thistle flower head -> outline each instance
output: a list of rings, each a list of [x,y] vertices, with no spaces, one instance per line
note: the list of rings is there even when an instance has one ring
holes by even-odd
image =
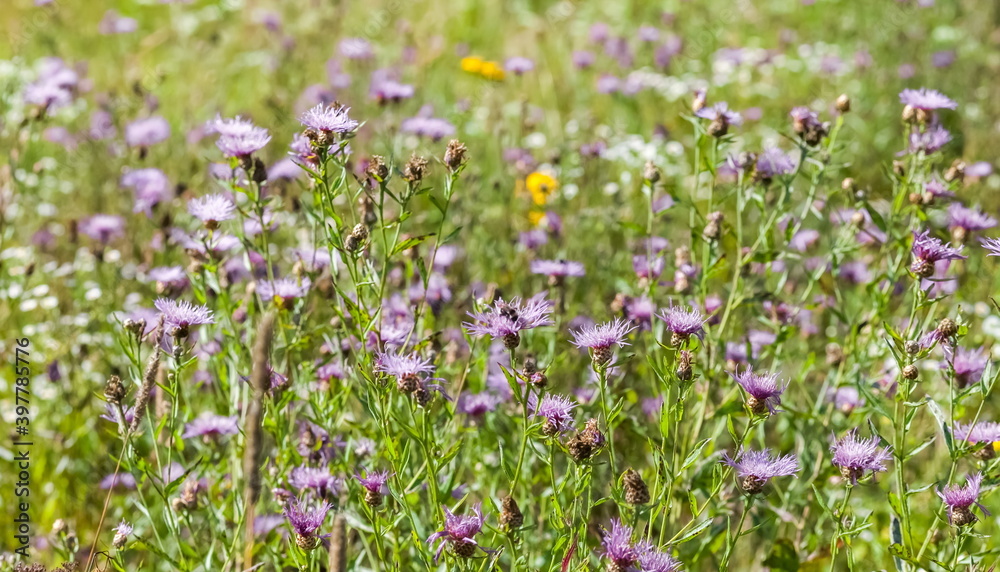
[[[234,218],[236,207],[232,200],[222,194],[214,194],[194,199],[188,203],[187,208],[189,214],[202,221],[208,228],[217,228],[219,222]]]
[[[518,347],[519,339],[519,333],[525,330],[552,324],[550,316],[552,309],[552,304],[539,294],[524,302],[519,298],[514,298],[508,302],[498,299],[493,305],[478,313],[468,313],[475,321],[462,324],[473,336],[484,336],[488,335],[495,339],[503,340],[508,348]]]
[[[925,230],[921,233],[913,232],[913,241],[911,250],[914,260],[910,270],[919,276],[924,277],[932,275],[934,270],[933,265],[942,260],[956,260],[968,258],[961,254],[962,246],[955,248],[943,244],[940,239],[930,236],[930,230]]]
[[[127,540],[127,537],[133,533],[133,526],[123,519],[118,526],[114,528],[115,534],[113,538],[112,545],[117,549],[123,548]]]
[[[124,236],[125,220],[121,217],[116,215],[100,214],[96,214],[85,218],[80,221],[78,228],[81,233],[103,244],[108,244],[111,240]]]
[[[413,376],[419,377],[423,374],[432,373],[435,369],[431,359],[420,358],[415,352],[407,355],[400,355],[394,352],[386,352],[378,354],[375,367],[376,371],[380,371],[397,378],[401,378]]]
[[[532,273],[554,277],[580,277],[585,275],[585,269],[583,264],[579,262],[563,260],[532,260],[530,268]]]
[[[941,363],[940,369],[948,369],[950,363],[954,370],[955,379],[960,387],[967,387],[981,380],[986,367],[989,363],[989,356],[984,348],[972,349],[958,348],[952,352],[946,349],[946,361]]]
[[[202,437],[207,439],[216,438],[223,436],[233,435],[239,432],[238,421],[238,416],[222,416],[207,412],[201,415],[186,425],[182,438],[186,439],[194,437]]]
[[[864,476],[865,471],[879,472],[887,470],[884,463],[892,457],[889,449],[879,447],[879,437],[873,437],[866,439],[857,437],[857,428],[848,433],[831,447],[833,464],[841,468],[843,475],[851,480],[852,484],[857,484],[858,480]]]
[[[185,330],[192,326],[215,323],[212,313],[206,306],[195,305],[186,301],[179,301],[163,298],[155,300],[154,305],[164,318],[165,329],[169,332],[172,328],[178,328]]]
[[[682,564],[672,557],[667,551],[658,549],[651,543],[647,541],[641,541],[636,544],[636,549],[639,554],[638,559],[639,568],[643,572],[679,572]]]
[[[921,87],[919,90],[909,89],[904,89],[899,95],[901,104],[917,109],[929,110],[942,109],[956,109],[958,104],[938,91]]]
[[[308,128],[321,132],[342,134],[354,131],[359,126],[358,122],[349,118],[348,113],[350,108],[338,105],[328,106],[319,104],[300,115],[300,122]]]
[[[481,548],[474,538],[481,530],[485,522],[481,509],[482,504],[478,503],[472,507],[473,515],[456,515],[448,508],[444,507],[446,515],[444,528],[440,531],[433,533],[427,540],[428,544],[441,540],[435,555],[435,561],[439,558],[442,551],[446,545],[450,545],[456,555],[467,558],[474,554],[476,548]]]
[[[768,449],[760,451],[739,451],[735,459],[729,457],[728,453],[723,453],[723,462],[733,468],[741,479],[741,487],[749,494],[760,493],[769,479],[779,476],[794,475],[799,469],[798,462],[794,455],[772,457]]]
[[[741,114],[733,110],[729,109],[727,102],[721,101],[710,106],[701,108],[695,112],[696,116],[704,119],[713,120],[721,119],[725,121],[727,125],[734,126],[738,126],[742,124],[743,120]]]
[[[571,341],[577,348],[606,349],[616,345],[621,348],[630,344],[624,340],[628,334],[637,328],[627,321],[617,317],[614,321],[592,326],[584,327],[572,333],[575,338]]]
[[[288,483],[294,488],[300,491],[309,490],[314,490],[322,498],[326,498],[339,492],[343,484],[344,480],[331,474],[328,468],[313,467],[307,466],[300,466],[293,468],[288,477]]]
[[[974,424],[958,425],[954,428],[954,435],[956,439],[966,441],[972,444],[979,444],[1000,442],[1000,423],[994,422],[979,422]]]
[[[698,309],[691,307],[686,308],[678,306],[670,306],[662,311],[657,317],[664,321],[667,327],[673,334],[672,340],[672,345],[676,345],[693,335],[700,339],[704,337],[704,324],[707,320]]]
[[[985,230],[997,226],[997,220],[981,211],[976,209],[971,209],[964,206],[959,203],[955,202],[950,204],[948,209],[949,225],[954,234],[955,229],[961,229],[965,232],[975,232]]]
[[[934,124],[921,131],[912,131],[909,136],[909,145],[908,152],[913,153],[922,151],[927,154],[935,153],[949,143],[953,139],[949,131],[940,125]]]
[[[286,308],[290,307],[295,300],[305,297],[308,292],[311,285],[311,280],[307,277],[299,279],[292,277],[287,277],[271,281],[260,281],[257,285],[257,291],[263,300],[273,300],[279,307]]]
[[[757,176],[763,179],[771,179],[778,176],[790,174],[796,170],[796,162],[788,155],[779,149],[774,147],[766,148],[757,158],[756,165]]]
[[[612,569],[624,571],[633,570],[635,565],[639,562],[639,554],[631,540],[633,530],[618,519],[611,519],[611,530],[605,530],[602,541],[603,555],[608,559]]]
[[[332,508],[331,504],[324,502],[318,506],[311,508],[308,502],[301,498],[297,499],[293,498],[288,501],[283,512],[296,535],[308,543],[312,543],[313,549],[318,543],[319,538],[316,533],[322,525],[328,512]]]
[[[778,373],[755,373],[750,365],[741,372],[729,373],[748,395],[747,404],[754,413],[760,414],[767,410],[772,415],[777,412],[777,407],[781,402],[781,395],[787,386],[778,384]]]
[[[383,495],[389,494],[387,482],[392,475],[389,471],[369,471],[363,478],[359,473],[354,476],[357,481],[368,491],[374,492]]]
[[[975,523],[978,519],[972,512],[971,507],[976,504],[985,515],[990,515],[989,511],[981,504],[977,500],[981,490],[982,474],[976,473],[967,477],[967,482],[965,486],[952,485],[936,492],[947,506],[949,522],[954,526],[959,527]]]
[[[539,402],[533,393],[529,397],[529,408],[534,410],[534,416],[545,418],[545,425],[542,431],[551,436],[570,431],[573,427],[573,421],[572,410],[578,405],[566,397],[556,394],[545,395]]]

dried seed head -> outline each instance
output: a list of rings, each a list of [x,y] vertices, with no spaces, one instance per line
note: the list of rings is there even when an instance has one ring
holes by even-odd
[[[594,448],[598,448],[604,445],[605,441],[605,437],[599,428],[597,418],[589,418],[586,423],[582,435]]]
[[[444,157],[444,163],[452,173],[460,169],[467,159],[467,147],[455,138],[448,143]]]
[[[501,511],[499,521],[502,527],[508,531],[514,530],[520,528],[523,524],[523,515],[518,505],[512,496],[508,495],[503,498],[501,502]]]
[[[955,159],[945,174],[944,177],[947,182],[961,181],[964,180],[966,164],[962,159]]]
[[[851,108],[851,102],[850,97],[846,94],[841,94],[837,99],[835,104],[838,111],[843,114],[849,112]]]
[[[457,556],[463,558],[472,558],[475,554],[476,548],[476,544],[462,540],[454,542],[451,545],[452,552]]]
[[[978,518],[974,515],[969,507],[953,507],[951,515],[951,524],[956,527],[961,527],[973,524],[978,521]]]
[[[707,240],[715,240],[719,238],[722,223],[724,219],[724,213],[717,211],[709,214],[707,217],[708,222],[704,228],[703,235]]]
[[[984,461],[989,461],[996,457],[996,451],[994,448],[992,443],[988,443],[983,447],[973,452],[973,457],[979,460]]]
[[[325,148],[331,145],[334,141],[334,136],[332,132],[328,131],[316,130],[308,127],[303,133],[303,134],[310,142],[314,148]]]
[[[364,243],[369,238],[369,229],[363,224],[357,224],[353,229],[345,241],[345,246],[348,250],[353,252],[361,249]]]
[[[418,157],[414,153],[404,166],[403,177],[409,182],[415,184],[421,182],[426,173],[428,165],[428,160],[422,157]]]
[[[692,366],[693,362],[693,354],[689,351],[685,350],[681,350],[679,354],[678,367],[677,365],[676,374],[681,381],[690,381],[693,377],[693,370]]]
[[[817,146],[828,133],[828,124],[824,123],[825,124],[811,124],[802,135],[802,140],[811,146]]]
[[[958,326],[956,322],[949,318],[944,318],[938,323],[937,331],[944,337],[951,337],[957,334],[958,330]]]
[[[529,380],[532,385],[536,387],[541,388],[547,386],[548,381],[546,376],[544,372],[539,371],[530,375]]]
[[[756,415],[764,415],[770,412],[765,401],[759,399],[752,395],[748,395],[746,399],[746,405],[751,412]]]
[[[661,177],[660,171],[652,161],[647,161],[644,166],[643,175],[644,180],[648,182],[649,184],[653,184],[659,181]]]
[[[380,182],[384,182],[389,176],[389,169],[385,162],[384,157],[377,155],[373,155],[366,170],[366,174],[370,177],[375,179]]]
[[[374,202],[368,194],[363,194],[359,201],[359,205],[362,215],[362,219],[365,225],[370,228],[376,224],[378,220],[378,215],[376,211]]]
[[[116,405],[121,403],[126,394],[124,386],[120,378],[116,375],[112,375],[105,384],[104,394],[108,402]]]
[[[864,227],[867,221],[864,215],[861,211],[857,211],[852,214],[850,221],[852,225],[853,225],[860,229]]]
[[[68,529],[68,527],[64,519],[60,518],[55,520],[52,527],[52,534],[57,536],[60,535]]]
[[[133,320],[129,319],[124,321],[123,328],[127,331],[136,336],[140,336],[144,332],[146,328],[146,321],[143,319],[137,320]]]
[[[834,367],[839,365],[844,360],[844,352],[842,347],[836,343],[829,343],[826,347],[826,362],[828,366]]]
[[[676,248],[674,252],[675,258],[675,265],[679,267],[691,263],[691,253],[690,248],[685,245],[683,245]]]
[[[918,368],[914,364],[910,364],[905,366],[902,370],[902,376],[906,379],[911,381],[917,379],[919,372]]]
[[[121,532],[116,532],[113,538],[112,545],[116,550],[122,549],[125,545],[127,541],[127,536]]]
[[[572,458],[579,463],[588,459],[592,454],[594,449],[590,442],[579,435],[577,435],[567,443],[567,448]]]
[[[707,100],[707,92],[704,90],[699,90],[695,92],[695,96],[692,102],[691,108],[693,112],[697,112],[705,107]]]
[[[711,121],[707,129],[708,134],[713,137],[718,138],[725,136],[728,132],[729,124],[724,115],[720,115]]]
[[[916,259],[911,265],[910,269],[914,274],[920,278],[927,278],[933,275],[935,271],[934,263],[924,259]]]
[[[915,340],[909,340],[904,343],[904,350],[907,354],[911,355],[915,355],[920,352],[921,347],[919,343]]]
[[[419,407],[426,407],[433,401],[434,393],[421,383],[413,393],[413,397]]]
[[[628,469],[623,473],[624,497],[627,504],[634,505],[643,505],[649,503],[650,499],[650,494],[647,486],[638,472],[632,469]]]
[[[899,160],[894,160],[892,164],[893,172],[897,177],[904,177],[906,174],[906,166],[904,162]]]

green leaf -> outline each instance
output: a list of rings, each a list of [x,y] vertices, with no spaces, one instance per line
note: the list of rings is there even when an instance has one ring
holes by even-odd
[[[934,400],[929,398],[927,402],[927,407],[938,422],[941,430],[944,435],[945,441],[950,455],[954,458],[954,453],[955,449],[953,437],[947,421],[943,412],[938,404]]]
[[[799,568],[800,564],[799,558],[795,550],[794,545],[791,540],[782,538],[776,541],[767,557],[762,564],[774,570],[793,572],[797,572]]]
[[[423,242],[428,238],[435,235],[435,233],[426,234],[409,238],[397,244],[391,254],[392,256],[409,249]]]

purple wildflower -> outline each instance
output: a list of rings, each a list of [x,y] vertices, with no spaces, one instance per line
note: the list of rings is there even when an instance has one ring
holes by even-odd
[[[779,149],[774,147],[769,147],[762,152],[757,158],[756,167],[757,176],[763,180],[770,180],[777,176],[785,175],[793,173],[796,168],[796,163],[791,157]]]
[[[572,333],[574,337],[573,344],[579,348],[588,348],[591,352],[593,361],[596,366],[602,367],[612,360],[613,346],[623,347],[630,344],[625,341],[625,337],[638,326],[630,325],[628,321],[617,318],[614,321],[594,326],[585,327]]]
[[[908,151],[911,153],[923,152],[927,154],[935,153],[942,148],[952,140],[951,134],[943,127],[939,125],[933,125],[922,131],[914,131],[909,134],[909,147]]]
[[[368,491],[384,496],[389,494],[389,490],[386,483],[392,475],[389,471],[374,471],[366,472],[366,476],[362,477],[360,473],[355,475],[355,479]]]
[[[328,468],[302,466],[293,468],[288,477],[288,484],[299,491],[314,490],[322,498],[328,498],[337,494],[341,488],[343,482],[341,478],[332,475]]]
[[[470,334],[481,337],[488,335],[495,339],[500,339],[508,349],[514,349],[520,345],[520,332],[553,323],[550,317],[552,310],[552,304],[539,294],[524,302],[520,298],[516,297],[507,302],[500,298],[491,307],[487,307],[483,312],[468,314],[475,321],[462,324]]]
[[[311,285],[311,280],[307,277],[299,279],[291,277],[288,277],[271,281],[260,281],[257,285],[257,291],[263,300],[273,300],[277,306],[283,309],[288,309],[292,307],[297,299],[305,297],[308,292]]]
[[[133,531],[133,526],[123,519],[120,524],[113,529],[115,533],[112,543],[113,547],[119,550],[124,547],[128,537]]]
[[[321,132],[328,133],[338,133],[342,134],[354,131],[359,126],[358,122],[349,118],[348,113],[350,108],[341,106],[326,106],[319,104],[304,113],[300,116],[300,122],[308,128]]]
[[[338,48],[341,55],[347,59],[358,60],[370,59],[374,57],[373,47],[369,41],[363,38],[355,37],[351,38],[346,38],[340,41]]]
[[[868,439],[859,439],[857,435],[857,428],[849,432],[831,447],[833,464],[840,467],[843,476],[851,480],[852,484],[856,485],[859,479],[863,478],[865,471],[879,472],[887,470],[884,463],[892,457],[889,448],[879,448],[879,438],[875,436]]]
[[[635,569],[634,566],[639,562],[639,553],[633,545],[631,539],[633,530],[618,519],[611,519],[611,530],[606,530],[602,540],[603,554],[610,562],[609,569],[626,571]]]
[[[125,130],[125,140],[128,146],[144,148],[163,141],[169,137],[170,133],[170,127],[167,121],[163,118],[158,116],[136,120],[126,125]]]
[[[761,451],[739,451],[735,459],[729,457],[727,452],[723,454],[723,462],[736,470],[738,476],[741,480],[740,486],[747,494],[755,494],[761,492],[769,479],[779,476],[793,475],[800,469],[795,456],[790,454],[782,457],[771,457],[768,448]]]
[[[987,252],[987,256],[1000,256],[1000,238],[981,238],[980,241],[984,248]]]
[[[473,537],[481,531],[484,524],[484,518],[481,511],[481,505],[478,503],[472,507],[473,515],[455,515],[445,506],[445,528],[433,534],[427,539],[428,545],[441,538],[441,540],[435,555],[435,562],[439,557],[446,544],[450,545],[454,554],[463,558],[468,558],[474,555],[476,547],[482,549]]]
[[[954,435],[956,439],[966,441],[972,444],[991,444],[995,442],[1000,442],[1000,423],[994,422],[979,422],[975,424],[957,425],[954,429]]]
[[[638,556],[639,569],[643,572],[679,572],[681,568],[681,564],[666,551],[661,551],[651,543],[647,541],[641,540],[635,546]]]
[[[955,198],[955,193],[949,190],[945,183],[935,176],[924,185],[924,191],[932,198]]]
[[[662,273],[665,267],[665,258],[657,256],[650,259],[645,255],[634,255],[632,261],[633,269],[636,274],[637,278],[644,279],[657,279]]]
[[[236,208],[234,203],[226,196],[222,194],[213,194],[191,200],[187,205],[187,209],[190,214],[204,223],[205,227],[213,230],[218,228],[220,222],[234,218]]]
[[[957,109],[957,103],[935,90],[923,88],[917,90],[905,89],[899,94],[900,100],[903,105],[907,105],[915,109],[929,110],[942,109]]]
[[[437,141],[445,137],[455,134],[455,126],[445,119],[432,117],[418,116],[403,120],[400,125],[400,131],[413,134],[419,136],[427,137],[434,141]]]
[[[674,347],[679,346],[693,335],[702,340],[704,334],[703,324],[708,320],[695,308],[685,308],[677,306],[670,306],[656,316],[665,322],[667,327],[672,333],[670,345]]]
[[[752,412],[759,415],[767,411],[772,415],[779,411],[776,407],[781,403],[781,395],[788,385],[778,385],[777,373],[771,373],[759,374],[754,372],[750,365],[741,372],[738,371],[734,374],[730,374],[748,395],[746,403]]]
[[[133,189],[134,195],[134,213],[142,212],[148,217],[152,218],[152,207],[161,202],[170,198],[171,187],[168,178],[161,170],[153,168],[147,168],[127,171],[120,179],[121,186]]]
[[[296,544],[304,550],[313,550],[320,544],[320,536],[316,533],[322,525],[328,512],[332,508],[331,504],[325,502],[314,508],[310,508],[307,502],[302,499],[290,499],[286,505],[283,512],[296,535]]]
[[[911,250],[914,260],[909,269],[919,277],[925,278],[931,276],[934,271],[934,264],[942,260],[956,260],[968,258],[961,254],[962,246],[955,248],[944,245],[941,240],[931,236],[928,229],[921,233],[913,232],[913,242]]]
[[[709,124],[708,130],[711,135],[720,137],[726,134],[729,126],[738,126],[743,123],[743,119],[740,113],[729,109],[727,102],[716,102],[712,107],[704,107],[695,112],[695,115],[701,118],[709,120],[713,123]]]
[[[577,405],[568,398],[557,394],[549,394],[543,397],[540,403],[533,393],[529,398],[529,408],[534,410],[534,416],[546,418],[543,428],[543,433],[550,436],[569,431],[573,428],[573,421],[572,411]]]
[[[546,275],[551,278],[580,277],[585,275],[585,269],[583,264],[579,262],[563,260],[533,260],[530,265],[531,273],[536,274]]]
[[[201,437],[206,441],[223,436],[238,434],[238,416],[222,416],[206,412],[185,426],[185,431],[181,438],[186,439],[193,437]]]
[[[124,219],[118,215],[96,214],[80,220],[78,227],[79,232],[103,244],[107,244],[112,240],[123,236],[125,223]]]
[[[172,300],[164,298],[158,298],[154,304],[163,316],[166,331],[177,330],[174,334],[179,337],[186,336],[191,326],[215,323],[211,312],[206,306],[197,306],[189,302]]]
[[[959,348],[951,355],[945,354],[954,369],[955,379],[959,386],[964,388],[979,382],[989,361],[988,353],[982,348],[971,350],[963,348]],[[943,369],[947,369],[949,365],[948,362],[942,362],[940,366]]]
[[[977,499],[981,491],[982,473],[976,473],[967,477],[967,484],[963,487],[952,485],[938,491],[939,496],[947,506],[948,518],[950,523],[954,526],[959,527],[974,524],[978,519],[971,511],[972,504],[978,506],[986,516],[991,514]]]
[[[981,231],[997,226],[997,220],[981,211],[968,208],[956,202],[950,204],[948,209],[949,221],[949,227],[955,240],[961,243],[967,237],[968,233]]]
[[[471,417],[481,417],[487,413],[495,410],[496,406],[504,400],[501,397],[488,391],[477,393],[464,393],[459,399],[457,405],[457,410],[462,413]]]
[[[516,75],[521,75],[533,70],[535,66],[533,61],[531,59],[523,57],[511,57],[506,60],[505,65],[505,69]]]

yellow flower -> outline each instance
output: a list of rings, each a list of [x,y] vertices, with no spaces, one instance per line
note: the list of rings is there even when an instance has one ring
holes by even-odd
[[[505,72],[499,63],[492,61],[483,61],[479,72],[481,76],[487,79],[495,81],[502,81],[505,76]]]
[[[526,177],[526,186],[532,196],[533,201],[538,205],[545,205],[550,195],[558,188],[559,184],[555,178],[549,175],[539,172],[533,172]]]
[[[461,70],[474,74],[480,74],[485,62],[482,58],[475,56],[470,56],[462,59],[461,62]]]
[[[529,211],[528,216],[529,221],[533,226],[537,226],[544,218],[546,213],[539,211]]]

